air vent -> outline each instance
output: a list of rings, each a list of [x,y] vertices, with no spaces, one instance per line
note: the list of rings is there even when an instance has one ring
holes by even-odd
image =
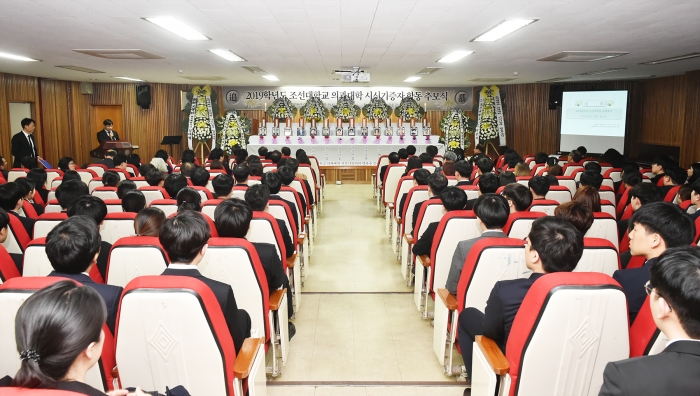
[[[561,77],[559,78],[551,78],[551,79],[536,81],[539,83],[552,83],[567,80],[571,78],[572,77]]]
[[[628,52],[617,52],[595,51],[565,51],[546,57],[538,59],[538,61],[572,62],[591,62],[614,58],[628,54]]]
[[[181,78],[189,80],[198,81],[218,81],[225,80],[226,78],[219,76],[180,76]]]
[[[469,81],[480,82],[505,82],[513,80],[515,80],[515,78],[474,78],[476,79],[472,79]]]
[[[257,66],[240,66],[243,68],[247,70],[252,73],[257,74],[264,74],[267,72]]]
[[[137,49],[119,49],[115,50],[83,49],[78,49],[74,52],[77,52],[92,56],[109,59],[124,59],[131,60],[154,59],[163,59],[163,57]]]
[[[442,67],[426,67],[420,71],[415,74],[419,75],[428,75],[436,72],[442,69]]]
[[[58,65],[54,67],[67,69],[81,72],[90,73],[105,73],[105,72],[97,70],[82,67],[70,65]]]
[[[622,70],[626,70],[626,68],[610,68],[612,69],[607,69],[603,70],[590,72],[578,74],[584,76],[597,75],[610,73],[617,72]]]
[[[678,61],[695,58],[696,57],[700,57],[700,53],[690,53],[692,54],[688,54],[674,57],[668,58],[652,61],[641,63],[639,64],[644,65],[654,65]]]

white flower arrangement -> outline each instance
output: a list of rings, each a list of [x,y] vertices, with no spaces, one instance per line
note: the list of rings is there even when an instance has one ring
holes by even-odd
[[[453,109],[446,115],[442,119],[440,123],[440,128],[445,137],[446,147],[449,150],[453,150],[460,147],[466,148],[470,147],[471,143],[470,140],[465,137],[466,134],[471,134],[469,127],[470,121],[469,117],[460,109]]]
[[[224,115],[216,120],[218,130],[220,135],[221,147],[226,153],[230,155],[234,146],[238,144],[243,148],[246,148],[246,137],[249,133],[251,124],[249,119],[242,115],[240,115],[234,110],[228,110]]]
[[[331,113],[335,118],[340,119],[346,121],[350,119],[354,119],[360,112],[360,107],[355,104],[354,100],[349,97],[345,95],[343,95],[337,99],[337,104],[331,108]]]
[[[483,91],[485,95],[483,102],[480,109],[479,140],[482,141],[488,141],[496,138],[499,136],[498,121],[494,106],[494,102],[496,98],[492,89],[488,88]]]
[[[404,121],[409,121],[412,119],[421,119],[425,111],[416,101],[413,97],[404,97],[394,111],[395,115]]]
[[[269,109],[268,110],[268,115],[273,119],[282,119],[293,118],[297,113],[297,109],[287,97],[282,96],[274,100]]]
[[[216,105],[216,95],[209,86],[197,86],[187,93],[187,98],[192,104],[186,108],[186,118],[183,122],[183,129],[187,132],[189,145],[191,148],[193,138],[201,142],[206,142],[214,138],[216,130],[214,119],[218,108]]]
[[[378,119],[382,120],[387,119],[391,115],[392,109],[382,98],[378,97],[374,97],[371,101],[362,108],[362,112],[364,116],[371,120]]]
[[[321,121],[329,115],[329,111],[323,103],[319,97],[310,97],[306,102],[300,109],[300,114],[305,120],[310,121],[312,120]]]

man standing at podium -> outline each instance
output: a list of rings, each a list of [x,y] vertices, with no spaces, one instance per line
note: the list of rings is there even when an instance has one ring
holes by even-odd
[[[104,129],[97,133],[97,137],[100,147],[102,146],[105,141],[115,141],[119,140],[119,136],[117,132],[113,130],[113,123],[110,119],[106,119],[103,121]]]

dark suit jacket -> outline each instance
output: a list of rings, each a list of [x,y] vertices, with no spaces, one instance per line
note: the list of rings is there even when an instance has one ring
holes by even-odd
[[[309,204],[309,205],[313,205],[314,203],[314,195],[315,191],[312,190],[308,181],[309,180],[302,179],[300,180],[304,183],[307,193],[308,191],[309,197],[308,196]]]
[[[439,196],[435,196],[429,198],[425,201],[420,202],[415,205],[413,209],[412,220],[412,230],[414,230],[415,230],[416,224],[419,214],[421,208],[424,204],[427,205],[427,203],[425,202],[432,201],[441,201]],[[414,233],[414,231],[412,231],[412,235],[416,235]]]
[[[458,285],[462,270],[467,256],[474,243],[480,239],[488,237],[507,238],[507,235],[498,230],[486,230],[481,236],[459,242],[452,257],[451,265],[445,287],[451,294],[456,295]],[[439,289],[442,285],[436,285]]]
[[[471,180],[468,180],[464,181],[459,181],[456,185],[457,187],[462,186],[473,185],[473,182]]]
[[[503,352],[515,317],[525,296],[534,282],[545,274],[534,273],[528,278],[500,281],[495,284],[487,301],[484,314],[483,329],[483,335],[494,340],[500,347]]]
[[[430,255],[430,253],[433,241],[439,222],[434,222],[429,224],[423,235],[420,238],[414,245],[412,249],[413,254],[417,256],[424,255]]]
[[[250,323],[248,323],[248,328],[244,330],[238,314],[238,309],[232,289],[230,285],[204,277],[194,266],[192,269],[166,269],[162,275],[177,276],[187,276],[195,278],[206,284],[213,292],[220,306],[226,321],[237,353],[238,353],[246,337],[250,332]]]
[[[37,187],[36,190],[38,192],[45,204],[48,204],[48,198],[49,190],[45,189],[44,186],[40,186],[42,187]]]
[[[102,131],[97,132],[97,138],[100,146],[102,146],[104,142],[110,140],[107,131],[103,129]],[[114,139],[112,140],[119,140],[119,136],[117,132],[116,131],[112,131],[113,136],[114,134]]]
[[[679,340],[670,344],[660,353],[656,355],[633,358],[607,364],[604,373],[604,382],[600,390],[599,396],[619,396],[686,395],[700,395],[700,341]]]
[[[477,199],[477,198],[473,199],[469,199],[466,204],[465,209],[466,210],[473,210],[474,204]]]
[[[32,147],[22,131],[21,131],[12,137],[11,144],[11,152],[14,157],[13,168],[21,168],[21,159],[26,156],[34,157],[38,157],[38,149],[36,141],[32,133],[28,136],[32,141],[34,147],[32,150]]]
[[[385,176],[388,165],[383,165],[380,169],[379,180],[377,184],[381,186],[383,182],[384,176]]]
[[[650,179],[653,184],[653,185],[657,185],[658,181],[664,177],[666,175],[663,173],[661,174],[656,175]]]
[[[63,390],[77,393],[89,396],[103,396],[106,394],[101,391],[96,389],[85,383],[77,381],[60,381],[56,383],[57,390]]]
[[[401,198],[400,201],[399,205],[398,212],[396,212],[397,217],[401,217],[403,215],[403,211],[408,194],[406,193],[404,193]]]
[[[272,244],[255,242],[250,243],[255,247],[265,272],[270,293],[284,285],[289,283],[285,273],[281,262],[278,256],[275,248]],[[286,279],[288,283],[284,283]]]
[[[289,258],[294,254],[295,248],[293,241],[288,231],[284,221],[279,219],[276,219],[281,232],[286,251],[286,257]]]
[[[297,226],[297,233],[299,233],[301,229],[301,225],[298,211],[296,205],[296,204],[281,198],[279,195],[276,194],[272,195],[271,193],[269,201],[273,200],[286,203],[289,207],[291,211],[295,221],[295,223]],[[305,217],[304,217],[300,220],[304,221]]]
[[[119,303],[123,288],[118,286],[96,283],[88,276],[84,274],[68,274],[52,271],[48,276],[52,276],[68,278],[79,282],[84,285],[92,288],[100,295],[105,303],[107,310],[107,324],[113,335],[115,331],[115,326]]]
[[[14,216],[19,219],[22,224],[27,232],[30,239],[33,238],[33,228],[36,221],[36,220],[26,217],[20,216],[16,213],[13,211],[8,211],[7,213]]]
[[[646,261],[642,267],[629,269],[618,270],[614,272],[613,277],[622,287],[626,295],[628,306],[631,325],[633,323],[645,300],[647,295],[644,286],[650,279],[650,267],[657,258],[653,258]]]
[[[694,222],[699,216],[700,218],[700,210],[694,213],[689,215]]]
[[[107,279],[106,273],[109,256],[111,250],[112,244],[105,241],[101,241],[100,250],[97,260],[96,264],[101,275],[103,279]]]
[[[114,167],[114,162],[112,158],[104,158],[104,159],[98,162],[98,164],[102,164],[108,167],[108,169],[113,169]]]

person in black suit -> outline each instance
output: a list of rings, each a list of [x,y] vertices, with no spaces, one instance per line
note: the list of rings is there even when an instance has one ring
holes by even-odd
[[[100,164],[107,166],[108,169],[112,169],[115,167],[114,158],[117,154],[118,153],[114,150],[109,150],[105,151],[105,156],[102,160],[97,163]]]
[[[392,152],[388,155],[389,163],[390,164],[399,164],[400,158],[398,153],[396,152]],[[388,165],[383,165],[380,169],[379,178],[379,182],[378,180],[377,185],[382,186]]]
[[[668,156],[658,156],[653,159],[651,166],[651,172],[655,176],[651,178],[652,185],[658,185],[659,180],[664,177],[667,169],[673,166],[677,166],[676,161],[672,158]]]
[[[618,270],[614,272],[613,277],[623,288],[626,296],[629,310],[630,323],[633,323],[646,298],[643,285],[650,279],[650,268],[661,254],[668,248],[688,245],[692,243],[695,233],[695,227],[693,221],[676,205],[665,202],[656,202],[643,205],[631,217],[628,230],[630,243],[630,252],[632,256],[643,256],[647,262],[640,268]]]
[[[234,179],[235,179],[236,185],[248,185],[248,180],[250,176],[250,167],[246,164],[237,164],[232,171]]]
[[[33,180],[26,177],[19,177],[15,181],[22,189],[23,196],[23,200],[29,203],[34,209],[38,216],[44,213],[44,206],[34,202],[34,198],[36,190],[36,186]]]
[[[22,208],[23,202],[23,189],[16,182],[11,182],[1,185],[0,186],[0,208],[4,209],[8,214],[17,218],[21,222],[30,238],[32,237],[35,220],[24,216],[20,216],[18,211]]]
[[[250,204],[245,201],[235,198],[225,200],[218,205],[215,211],[215,222],[217,231],[220,237],[240,238],[244,240],[249,229],[252,218],[253,210]],[[291,318],[294,314],[291,288],[288,279],[274,245],[266,243],[255,242],[251,242],[257,253],[264,269],[270,294],[276,290],[282,288],[286,288],[288,308],[288,317]],[[292,338],[296,331],[294,324],[289,321],[289,337]],[[264,190],[265,186],[260,186],[260,190]],[[284,223],[280,225],[284,228]]]
[[[34,181],[36,189],[45,204],[48,202],[48,198],[49,190],[46,189],[45,186],[47,179],[47,175],[45,169],[36,168],[29,171],[26,177]]]
[[[234,181],[232,177],[227,175],[220,174],[211,181],[215,193],[219,199],[224,199],[229,198],[233,189]]]
[[[116,141],[120,140],[117,132],[113,130],[113,122],[109,119],[105,119],[103,122],[104,129],[98,132],[97,133],[97,137],[100,147],[102,146],[105,141]]]
[[[441,173],[433,173],[428,178],[428,191],[429,197],[427,201],[417,202],[413,209],[412,220],[412,235],[415,235],[416,223],[420,213],[421,208],[430,201],[440,201],[440,195],[444,189],[448,186],[448,181],[446,176]]]
[[[419,186],[428,184],[428,179],[431,174],[427,169],[417,169],[413,174],[414,181],[412,186]],[[396,213],[397,217],[404,217],[403,213],[408,193],[404,193],[401,197],[399,204],[398,210]]]
[[[666,197],[667,193],[676,186],[683,185],[686,181],[688,177],[686,170],[678,166],[670,166],[666,170],[665,174],[663,178],[663,185],[659,187],[662,193],[662,197]]]
[[[250,205],[253,211],[263,212],[268,211],[268,205],[270,198],[269,187],[262,184],[255,184],[257,185],[250,186],[245,193],[244,197],[246,202]],[[277,223],[282,235],[283,240],[285,247],[287,258],[291,257],[294,253],[296,249],[290,234],[284,221],[284,220],[276,218]]]
[[[473,181],[470,180],[472,172],[473,172],[473,168],[472,164],[464,160],[460,160],[455,163],[455,177],[458,182],[456,186],[473,185]]]
[[[283,185],[286,186],[291,187],[290,185],[295,179],[295,175],[294,171],[292,167],[286,165],[286,162],[290,159],[283,159],[280,163],[284,162],[285,164],[284,166],[280,166],[277,173]],[[301,202],[301,211],[305,216],[307,213],[307,203],[304,194],[298,193],[299,198]]]
[[[245,338],[250,337],[251,321],[250,317],[246,311],[238,308],[231,286],[227,284],[204,277],[196,268],[206,252],[208,240],[210,236],[209,224],[199,213],[191,211],[185,211],[165,221],[162,226],[159,236],[159,241],[168,255],[171,263],[161,275],[178,276],[187,276],[195,278],[206,284],[213,292],[220,306],[228,327],[237,353],[239,352]]]
[[[297,228],[297,232],[299,233],[301,229],[300,221],[304,221],[305,217],[300,218],[298,209],[296,203],[291,202],[282,198],[278,195],[282,185],[279,175],[277,175],[277,172],[267,172],[262,176],[261,180],[261,184],[268,186],[269,190],[270,196],[269,200],[282,202],[286,203],[289,207],[295,221]]]
[[[212,149],[209,156],[209,160],[214,161],[219,160],[221,164],[227,175],[231,176],[232,175],[232,171],[230,167],[229,166],[228,161],[225,160],[225,155],[224,151],[220,148],[216,148]]]
[[[0,244],[5,242],[9,235],[9,226],[10,218],[8,214],[4,209],[0,208]],[[23,254],[19,253],[8,253],[15,265],[20,277],[23,271]],[[6,282],[8,278],[6,274],[2,273],[2,270],[0,270],[0,281]],[[11,271],[11,266],[6,270]],[[14,273],[9,275],[15,275]]]
[[[486,194],[495,194],[500,186],[498,176],[490,172],[485,174],[478,178],[475,182],[478,188],[478,192],[479,196]],[[476,202],[478,198],[468,200],[465,209],[468,210],[473,210]]]
[[[629,205],[634,212],[644,205],[654,202],[659,202],[663,201],[663,196],[660,188],[653,184],[640,182],[631,188],[628,193],[629,199]],[[628,231],[629,219],[625,220],[617,220],[617,223],[619,239],[621,240]],[[620,252],[621,264],[622,268],[626,268],[632,256],[628,250],[624,252]]]
[[[70,278],[92,288],[100,294],[107,309],[107,325],[114,335],[119,302],[123,287],[96,283],[88,275],[92,267],[97,263],[98,257],[102,252],[101,239],[97,225],[90,216],[73,216],[59,224],[48,233],[46,240],[46,253],[51,264],[54,269],[49,275]]]
[[[281,164],[283,161],[285,165],[291,167],[296,180],[299,180],[304,186],[305,190],[308,194],[308,205],[313,206],[315,202],[314,199],[314,195],[315,191],[312,190],[308,180],[305,179],[306,175],[301,175],[298,173],[299,167],[299,161],[295,158],[282,159]]]
[[[529,278],[500,281],[495,284],[488,299],[483,313],[474,308],[466,308],[459,315],[458,324],[459,342],[467,373],[470,378],[472,374],[472,359],[473,343],[477,335],[483,335],[495,341],[504,353],[511,327],[519,308],[529,289],[536,280],[548,273],[573,271],[583,253],[583,236],[575,227],[565,220],[550,215],[536,220],[532,225],[531,231],[525,241],[525,263],[532,272]]]
[[[542,176],[533,176],[528,182],[528,186],[533,196],[533,200],[546,199],[546,195],[549,191],[550,187],[550,182],[546,177]]]
[[[13,136],[11,142],[11,152],[14,157],[13,168],[20,168],[22,159],[25,157],[40,158],[38,154],[38,148],[33,133],[36,127],[34,119],[25,118],[21,121],[22,131]]]
[[[69,218],[75,216],[86,216],[94,220],[99,229],[107,214],[107,207],[103,200],[97,197],[88,195],[82,195],[72,201],[67,208],[67,214]],[[96,261],[96,264],[100,274],[105,281],[107,278],[107,267],[112,244],[106,241],[100,241],[100,251]]]
[[[467,197],[465,192],[457,187],[449,186],[444,189],[440,195],[441,200],[446,213],[455,210],[463,210],[467,201]],[[422,235],[414,245],[412,249],[413,254],[417,256],[424,255],[430,255],[434,237],[440,222],[431,222]]]
[[[652,316],[659,330],[668,336],[669,341],[663,351],[656,355],[633,358],[607,364],[604,371],[604,380],[599,396],[691,395],[698,395],[700,388],[700,309],[700,248],[687,246],[667,249],[650,268],[650,281],[644,287],[649,295]]]
[[[512,183],[505,186],[501,194],[508,201],[510,212],[511,213],[527,211],[532,204],[533,196],[529,189],[520,183]]]

